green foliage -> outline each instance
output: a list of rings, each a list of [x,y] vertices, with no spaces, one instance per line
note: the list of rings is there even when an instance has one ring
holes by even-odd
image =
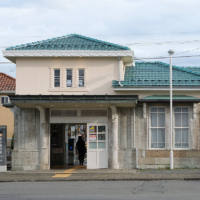
[[[170,165],[167,165],[165,169],[168,170],[170,170]]]

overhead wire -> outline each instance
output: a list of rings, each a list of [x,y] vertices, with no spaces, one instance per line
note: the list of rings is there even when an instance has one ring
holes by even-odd
[[[158,35],[162,34],[160,35],[171,34],[191,34],[200,33],[200,32],[196,31],[198,32],[191,32],[183,31],[181,32],[162,32],[158,33],[160,32],[156,33],[155,32],[153,33],[138,33],[122,34],[106,34],[90,35],[87,36],[125,36],[140,35],[155,35],[160,34]],[[18,36],[6,36],[0,35],[0,39],[1,37],[4,38],[12,38],[27,37],[57,37],[57,35],[31,35],[33,36],[29,35],[31,36],[26,35],[22,36],[24,35]]]

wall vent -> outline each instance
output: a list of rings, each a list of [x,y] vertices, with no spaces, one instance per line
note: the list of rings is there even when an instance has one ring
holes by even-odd
[[[107,116],[107,110],[81,110],[81,116]]]
[[[51,116],[77,116],[77,110],[51,110]]]

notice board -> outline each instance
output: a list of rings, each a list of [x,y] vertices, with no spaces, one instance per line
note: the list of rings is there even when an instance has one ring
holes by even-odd
[[[7,127],[5,126],[0,126],[0,166],[6,166],[6,157],[7,141]]]

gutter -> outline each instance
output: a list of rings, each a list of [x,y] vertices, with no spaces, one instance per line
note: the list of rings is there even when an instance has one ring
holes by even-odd
[[[122,88],[123,86],[121,83],[121,79],[120,81],[121,75],[120,70],[121,72],[120,67],[120,65],[121,57],[118,57],[119,63],[119,84]]]
[[[0,90],[0,94],[15,94],[15,90]]]
[[[124,88],[118,87],[113,87],[114,89],[114,91],[169,91],[169,88],[165,88],[163,87],[159,88],[158,86],[158,88],[152,87],[141,87],[137,86],[139,87],[122,87]],[[174,88],[173,86],[173,91],[200,91],[200,87],[198,86],[197,88],[193,87],[183,88]]]

